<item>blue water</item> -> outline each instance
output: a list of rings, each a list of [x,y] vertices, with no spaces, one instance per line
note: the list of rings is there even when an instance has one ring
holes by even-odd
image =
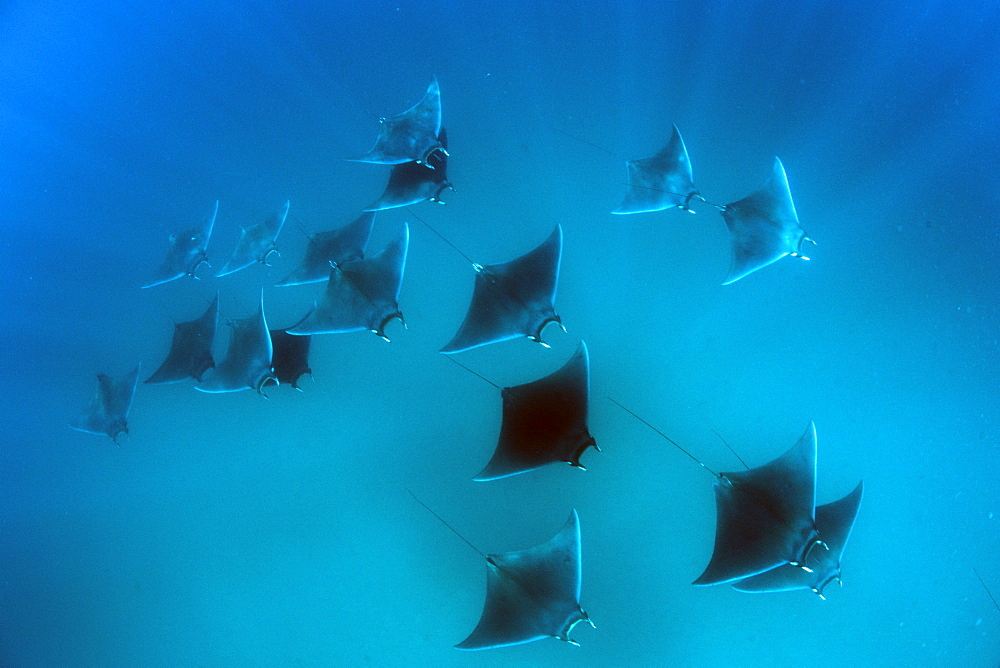
[[[1000,595],[1000,7],[994,2],[277,2],[63,3],[48,0],[0,4],[0,225],[5,386],[0,472],[0,665],[995,665],[1000,661],[1000,614],[971,570]],[[405,209],[378,215],[371,250],[409,221],[412,238],[400,302],[409,329],[390,325],[388,344],[366,333],[316,337],[305,391],[203,395],[189,385],[139,386],[123,446],[65,425],[90,400],[96,372],[151,374],[168,348],[173,322],[197,317],[217,289],[224,319],[253,312],[260,286],[270,286],[296,266],[307,237],[351,220],[382,192],[389,169],[345,160],[370,148],[381,117],[402,112],[440,80],[455,194],[413,210],[480,263],[504,262],[540,244],[557,222],[566,234],[557,306],[569,332],[546,329],[552,350],[519,339],[462,353],[459,360],[503,386],[557,370],[584,338],[592,355],[592,431],[604,453],[587,453],[587,473],[559,466],[489,483],[471,483],[493,451],[500,419],[498,392],[435,352],[455,334],[472,292],[473,270]],[[752,466],[783,453],[813,419],[819,431],[818,502],[866,484],[861,513],[844,558],[844,587],[811,593],[741,594],[728,587],[693,588],[713,549],[713,479],[604,397],[630,406],[719,470],[740,467],[711,431],[716,429]],[[598,628],[577,627],[580,649],[553,640],[471,654],[452,650],[475,626],[484,596],[483,560],[410,498],[409,487],[486,553],[519,550],[547,540],[577,508],[583,535],[583,604]],[[624,160],[653,154],[668,138],[672,122],[684,133],[697,185],[710,201],[734,202],[763,184],[774,154],[783,160],[802,225],[817,242],[810,262],[785,259],[727,287],[729,231],[711,208],[612,217],[624,193]],[[200,219],[221,200],[209,256],[218,268],[233,248],[239,230],[292,199],[275,266],[139,290],[162,260],[168,234]],[[323,286],[264,289],[271,326],[290,326]]]

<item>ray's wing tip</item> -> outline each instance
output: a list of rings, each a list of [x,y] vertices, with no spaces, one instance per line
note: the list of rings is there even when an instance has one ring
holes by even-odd
[[[727,276],[721,284],[723,286],[727,286],[733,284],[752,273],[753,273],[753,270],[749,271],[742,271],[730,270]]]
[[[477,346],[467,346],[463,344],[459,344],[452,341],[447,344],[439,350],[439,353],[447,355],[451,355],[468,350]]]

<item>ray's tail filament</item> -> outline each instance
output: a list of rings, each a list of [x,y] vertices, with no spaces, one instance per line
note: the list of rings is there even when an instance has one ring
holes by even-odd
[[[974,573],[979,580],[986,592],[997,609],[1000,611],[1000,606],[990,590],[975,568],[972,568]]]
[[[713,428],[711,429],[713,433],[722,441],[734,456],[738,459],[745,469],[749,470],[750,468],[742,458],[728,442]]]
[[[649,422],[611,397],[605,397],[610,401],[634,417],[670,443],[687,456],[698,464],[718,479],[719,474],[714,471],[683,447]]]
[[[577,136],[555,126],[549,126],[551,130],[559,133],[565,136],[585,144],[617,158],[622,158],[619,155],[599,145]]]
[[[459,248],[428,223],[416,214],[411,211],[410,214],[447,244],[466,260],[475,267],[475,266],[480,266],[474,261]]]
[[[418,497],[411,490],[407,488],[407,492],[422,506],[448,528],[466,544],[485,559],[489,560],[489,557],[467,539],[432,509]]]
[[[502,387],[458,361],[452,356],[448,354],[447,358],[463,369],[475,376],[488,383],[497,389],[503,391]]]

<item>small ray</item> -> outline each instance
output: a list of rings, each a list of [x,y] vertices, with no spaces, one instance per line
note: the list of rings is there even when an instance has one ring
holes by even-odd
[[[717,509],[717,525],[713,555],[703,574],[694,581],[694,585],[709,585],[734,582],[771,569],[783,564],[804,565],[815,549],[824,549],[814,517],[817,443],[815,425],[811,422],[798,442],[783,455],[764,465],[744,471],[718,474],[714,485]]]
[[[272,363],[274,371],[278,384],[286,384],[295,389],[301,391],[298,380],[303,374],[313,375],[308,360],[311,342],[311,336],[296,336],[288,334],[285,329],[271,329],[270,334],[273,348]]]
[[[408,206],[427,201],[445,204],[440,199],[442,192],[454,189],[446,175],[447,154],[440,150],[427,157],[426,165],[415,162],[402,163],[393,167],[384,193],[377,201],[366,207],[365,211],[375,211]],[[438,137],[442,149],[447,150],[447,139],[446,132],[443,128]]]
[[[296,270],[275,285],[280,286],[288,286],[320,282],[329,279],[331,264],[340,265],[363,259],[365,248],[369,240],[375,218],[375,212],[365,212],[351,223],[331,231],[321,232],[311,236],[302,262]]]
[[[763,188],[742,199],[722,207],[721,213],[731,233],[733,248],[731,267],[723,285],[731,284],[753,272],[775,262],[786,255],[808,259],[801,254],[803,242],[815,243],[800,226],[791,195],[785,171],[780,160],[775,156],[771,175]]]
[[[833,581],[841,583],[841,561],[843,552],[856,520],[863,492],[863,484],[859,483],[851,493],[839,500],[815,508],[815,521],[820,537],[829,549],[816,548],[812,550],[805,562],[808,569],[785,564],[732,584],[735,589],[746,592],[774,592],[801,589],[809,589],[823,598],[826,585]]]
[[[272,365],[272,357],[273,349],[263,310],[263,292],[262,290],[258,312],[246,318],[228,321],[231,328],[230,338],[225,358],[212,369],[208,371],[203,379],[195,388],[202,392],[211,393],[231,392],[252,389],[263,395],[262,389],[268,381],[276,381]]]
[[[400,234],[375,256],[342,265],[334,265],[330,272],[327,286],[322,298],[307,315],[294,326],[285,330],[292,335],[305,335],[348,332],[367,330],[388,341],[384,329],[395,318],[406,324],[398,305],[398,298],[405,265],[409,236],[408,225],[404,224]]]
[[[141,366],[137,365],[132,371],[120,378],[114,378],[102,373],[97,374],[97,387],[96,392],[87,409],[68,425],[72,428],[82,432],[107,435],[118,445],[117,438],[122,433],[128,435],[127,419],[134,396]]]
[[[530,252],[506,263],[487,265],[473,264],[477,272],[471,304],[464,320],[455,336],[440,352],[447,354],[461,352],[476,347],[524,336],[546,346],[540,337],[546,325],[553,322],[562,326],[561,318],[555,313],[554,302],[560,266],[562,245],[562,229],[558,224],[547,240]]]
[[[520,644],[551,637],[576,645],[569,635],[578,622],[593,623],[580,604],[582,571],[580,527],[577,512],[573,510],[561,531],[544,543],[525,550],[487,555],[487,592],[482,615],[476,627],[469,636],[455,647],[462,650],[480,650]]]
[[[660,211],[669,208],[677,208],[692,212],[689,207],[691,200],[700,196],[694,185],[691,164],[685,145],[677,127],[674,124],[671,138],[663,149],[652,157],[626,161],[629,189],[621,205],[610,213],[617,214],[629,214]]]
[[[483,471],[475,477],[474,481],[488,481],[527,472],[555,462],[564,462],[581,469],[580,458],[587,448],[592,446],[600,450],[589,432],[587,421],[589,404],[589,357],[586,344],[581,340],[577,350],[561,369],[537,381],[502,389],[503,413],[501,431],[494,455]]]
[[[268,266],[268,258],[271,253],[278,253],[276,246],[276,239],[280,232],[287,216],[290,206],[290,201],[286,201],[278,212],[270,216],[260,223],[246,228],[241,228],[241,234],[233,253],[225,265],[215,277],[223,277],[258,262]]]
[[[361,162],[384,164],[398,164],[410,162],[416,162],[427,167],[434,167],[429,162],[430,156],[436,152],[447,153],[438,138],[441,128],[441,105],[439,84],[436,77],[429,86],[422,100],[406,111],[392,118],[382,119],[378,138],[372,149],[362,157],[350,160]]]
[[[195,278],[195,273],[201,264],[208,264],[206,251],[216,219],[219,203],[217,199],[210,215],[199,225],[170,235],[170,246],[163,262],[152,279],[141,287],[145,289],[171,281],[186,275]]]
[[[179,382],[192,378],[199,382],[206,370],[215,366],[212,354],[212,348],[217,326],[219,297],[217,292],[216,296],[204,313],[197,319],[176,324],[169,351],[165,359],[158,369],[144,382],[150,384],[162,384]]]

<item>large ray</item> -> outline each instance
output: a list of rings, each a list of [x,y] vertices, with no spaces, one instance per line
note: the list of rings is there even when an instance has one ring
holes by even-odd
[[[276,240],[286,219],[290,206],[290,201],[286,201],[279,211],[257,224],[246,228],[241,228],[241,234],[233,253],[225,265],[216,276],[222,277],[258,262],[267,265],[268,258],[271,253],[277,253]]]
[[[365,211],[375,211],[408,206],[426,201],[444,203],[440,199],[442,192],[449,189],[455,190],[446,175],[447,161],[447,154],[442,151],[433,153],[427,158],[426,165],[415,162],[402,163],[392,168],[388,183],[383,194],[377,201],[366,207]],[[446,132],[443,128],[438,137],[443,149],[447,150],[447,139]]]
[[[379,135],[375,144],[369,152],[353,161],[383,164],[399,164],[409,162],[415,162],[430,167],[429,158],[435,151],[447,153],[438,138],[441,128],[441,104],[439,83],[434,78],[421,101],[406,111],[394,117],[380,119],[381,124]]]
[[[176,324],[169,351],[162,364],[145,382],[152,384],[176,383],[191,378],[200,381],[205,371],[215,366],[212,351],[218,316],[218,292],[204,313],[197,319]]]
[[[629,188],[623,201],[611,214],[628,214],[659,211],[669,208],[678,208],[691,211],[689,207],[692,198],[697,198],[699,194],[694,186],[691,163],[683,140],[675,124],[671,136],[666,146],[654,156],[637,160],[626,161]]]
[[[859,483],[855,489],[846,496],[834,502],[816,507],[815,512],[815,521],[820,537],[829,549],[816,548],[811,551],[804,563],[805,568],[785,564],[732,584],[735,589],[746,592],[774,592],[801,589],[809,589],[824,598],[823,590],[832,580],[841,583],[841,561],[844,550],[856,520],[863,492],[863,483]]]
[[[771,569],[783,564],[804,565],[814,550],[823,548],[814,517],[817,443],[815,425],[811,422],[798,442],[782,456],[764,465],[744,471],[719,474],[714,487],[716,495],[717,525],[713,555],[705,571],[694,583],[699,586],[733,582]]]
[[[502,389],[503,413],[501,431],[494,455],[483,471],[473,479],[477,481],[493,480],[529,471],[553,462],[564,462],[583,470],[580,458],[587,448],[592,446],[598,449],[596,442],[589,432],[587,421],[589,404],[589,357],[586,344],[581,340],[577,350],[561,369],[537,381]]]
[[[272,363],[276,380],[280,384],[286,384],[297,390],[301,390],[298,384],[298,379],[305,374],[313,375],[309,365],[308,358],[311,345],[311,336],[292,336],[283,329],[271,329],[270,334],[273,348]]]
[[[195,277],[195,272],[201,264],[208,264],[206,251],[213,229],[217,214],[219,202],[217,200],[210,215],[199,225],[169,236],[170,246],[163,262],[151,280],[140,287],[147,288],[174,280],[185,275]]]
[[[541,334],[547,324],[554,322],[562,326],[560,317],[555,313],[554,302],[560,266],[562,243],[562,229],[558,224],[547,240],[530,252],[509,262],[489,265],[474,265],[477,271],[472,299],[467,315],[455,336],[440,352],[450,354],[492,343],[520,337],[525,337],[542,344]]]
[[[195,387],[201,391],[209,393],[235,392],[251,388],[259,393],[268,381],[275,381],[272,363],[272,345],[263,310],[263,293],[261,293],[259,308],[256,314],[242,319],[228,321],[231,328],[230,338],[225,358],[212,369],[206,372],[205,378]]]
[[[814,243],[800,226],[791,195],[784,167],[779,159],[775,156],[771,175],[763,188],[742,199],[724,206],[721,213],[731,233],[733,250],[731,267],[723,285],[728,285],[763,267],[770,265],[786,255],[808,259],[801,255],[803,242]]]
[[[301,321],[285,331],[293,335],[304,335],[347,332],[368,330],[387,340],[384,328],[394,319],[404,320],[397,303],[404,270],[409,238],[408,225],[404,224],[400,234],[377,255],[355,262],[334,266],[329,273],[329,280],[323,297]]]
[[[321,232],[311,236],[302,262],[299,267],[275,285],[280,286],[288,286],[319,282],[329,279],[331,265],[335,264],[339,265],[363,259],[365,249],[371,233],[376,213],[365,212],[351,223],[331,231]]]
[[[117,445],[117,436],[123,433],[128,434],[127,418],[130,410],[138,380],[140,367],[136,366],[132,371],[120,378],[114,378],[102,373],[97,375],[97,387],[96,392],[87,409],[78,417],[70,422],[70,427],[76,430],[90,433],[108,435]]]
[[[593,624],[579,602],[582,578],[579,517],[574,509],[562,530],[547,542],[527,550],[487,555],[487,594],[481,618],[472,633],[455,647],[464,650],[479,650],[525,643],[548,637],[576,644],[568,635],[581,620]]]

